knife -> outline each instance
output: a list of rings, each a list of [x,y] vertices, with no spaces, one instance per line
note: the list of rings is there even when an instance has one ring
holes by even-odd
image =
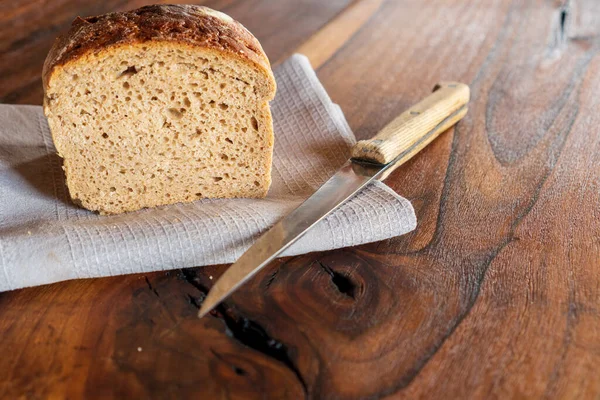
[[[326,182],[310,197],[292,212],[279,221],[256,241],[216,282],[204,300],[198,314],[201,318],[304,235],[316,224],[374,180],[383,180],[398,167],[414,156],[444,131],[452,126],[466,115],[471,91],[467,85],[456,82],[442,82],[435,86],[432,93],[420,102],[404,112],[386,126],[372,139],[359,141],[353,146],[350,159]]]

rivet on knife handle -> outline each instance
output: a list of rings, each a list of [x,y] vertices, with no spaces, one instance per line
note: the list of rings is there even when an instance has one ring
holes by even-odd
[[[456,82],[441,82],[436,85],[432,94],[407,110],[387,125],[373,138],[357,142],[352,150],[352,159],[380,164],[387,164],[394,161],[394,168],[399,166],[411,158],[432,141],[441,133],[455,124],[466,115],[471,91],[467,85]]]

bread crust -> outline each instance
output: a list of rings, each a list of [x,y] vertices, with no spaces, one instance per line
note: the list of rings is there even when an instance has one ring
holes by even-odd
[[[79,17],[74,20],[69,31],[56,39],[45,61],[42,74],[44,91],[47,92],[52,75],[57,68],[91,54],[116,46],[158,41],[176,42],[226,52],[252,63],[269,78],[272,98],[275,93],[275,82],[268,59],[257,39],[242,25],[227,15],[202,6],[190,5],[149,5],[132,11],[111,13],[99,16],[83,18]]]

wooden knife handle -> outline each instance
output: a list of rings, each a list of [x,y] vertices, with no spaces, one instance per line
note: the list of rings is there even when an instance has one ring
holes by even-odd
[[[426,146],[444,131],[452,126],[465,116],[470,96],[470,90],[467,85],[456,82],[441,82],[436,85],[430,95],[404,112],[381,130],[376,136],[368,140],[362,140],[355,144],[352,150],[352,159],[380,164],[387,164],[399,158],[395,163],[394,168],[406,162]]]

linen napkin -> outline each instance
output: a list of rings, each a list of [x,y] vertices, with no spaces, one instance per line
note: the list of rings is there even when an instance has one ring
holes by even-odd
[[[46,120],[40,106],[0,105],[0,291],[8,290],[71,279],[108,276],[234,262],[258,236],[308,197],[346,161],[355,139],[339,107],[333,104],[304,56],[295,55],[274,70],[279,90],[272,106],[275,129],[275,143],[271,189],[265,199],[208,199],[111,216],[101,216],[71,204],[59,159],[55,152]],[[320,223],[284,253],[288,256],[361,244],[385,239],[409,232],[417,225],[412,205],[379,181],[368,187]]]

